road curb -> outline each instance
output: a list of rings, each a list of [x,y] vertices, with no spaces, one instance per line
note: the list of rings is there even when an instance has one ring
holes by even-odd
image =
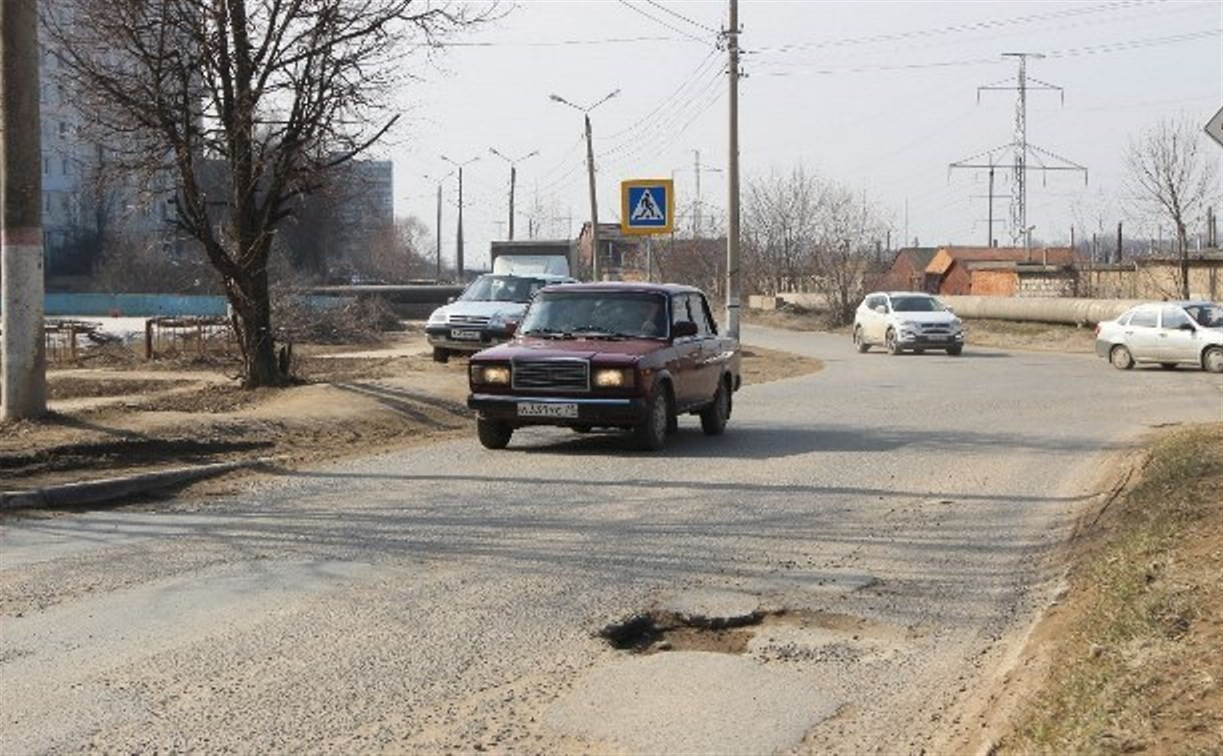
[[[137,494],[174,486],[269,462],[269,457],[250,460],[222,462],[107,478],[98,480],[48,486],[34,489],[0,492],[0,510],[40,508],[70,508],[105,503]]]

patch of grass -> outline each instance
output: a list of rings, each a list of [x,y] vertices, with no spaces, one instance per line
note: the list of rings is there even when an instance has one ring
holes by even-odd
[[[1062,610],[1068,613],[1067,631],[1050,651],[1051,678],[1020,715],[1013,735],[1003,741],[1003,751],[1091,753],[1154,750],[1183,753],[1218,752],[1223,741],[1223,603],[1223,423],[1170,433],[1152,447],[1139,484],[1123,496],[1088,534],[1084,557],[1073,567],[1071,592]]]

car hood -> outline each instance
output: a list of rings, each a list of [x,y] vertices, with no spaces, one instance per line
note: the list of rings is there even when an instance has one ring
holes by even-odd
[[[479,317],[491,317],[498,314],[509,316],[514,319],[519,319],[525,311],[527,303],[500,301],[459,301],[437,308],[433,314],[432,319],[454,315],[461,315]]]
[[[934,324],[949,323],[956,319],[955,313],[947,312],[894,312],[893,317],[897,322],[906,321],[925,324]]]
[[[597,361],[602,363],[631,362],[642,356],[666,346],[665,342],[646,339],[632,339],[614,340],[578,338],[572,339],[549,339],[530,337],[519,337],[508,343],[480,352],[478,357],[482,359],[499,360],[546,359],[576,358]]]

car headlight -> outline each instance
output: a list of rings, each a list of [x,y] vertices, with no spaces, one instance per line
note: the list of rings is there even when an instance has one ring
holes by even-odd
[[[447,313],[444,308],[438,308],[431,313],[428,319],[428,324],[431,325],[443,324],[447,322]]]
[[[499,365],[486,365],[472,364],[470,368],[470,379],[473,384],[509,385],[511,377],[511,371],[509,366]]]
[[[488,325],[493,328],[515,328],[518,323],[518,316],[511,313],[496,313],[490,319]]]
[[[618,369],[599,369],[594,371],[592,378],[594,386],[600,388],[620,388],[627,387],[632,385],[632,370]]]

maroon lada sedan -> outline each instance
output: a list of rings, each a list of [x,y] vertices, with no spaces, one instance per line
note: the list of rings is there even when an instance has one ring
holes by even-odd
[[[601,428],[631,431],[638,446],[648,450],[662,449],[680,414],[697,414],[706,435],[721,435],[732,410],[732,395],[740,386],[740,348],[736,340],[719,336],[708,302],[700,290],[687,286],[638,283],[589,283],[550,286],[540,291],[532,301],[513,341],[478,353],[470,359],[468,406],[477,411],[477,434],[487,449],[505,448],[517,428],[529,425],[567,426],[582,433]]]

